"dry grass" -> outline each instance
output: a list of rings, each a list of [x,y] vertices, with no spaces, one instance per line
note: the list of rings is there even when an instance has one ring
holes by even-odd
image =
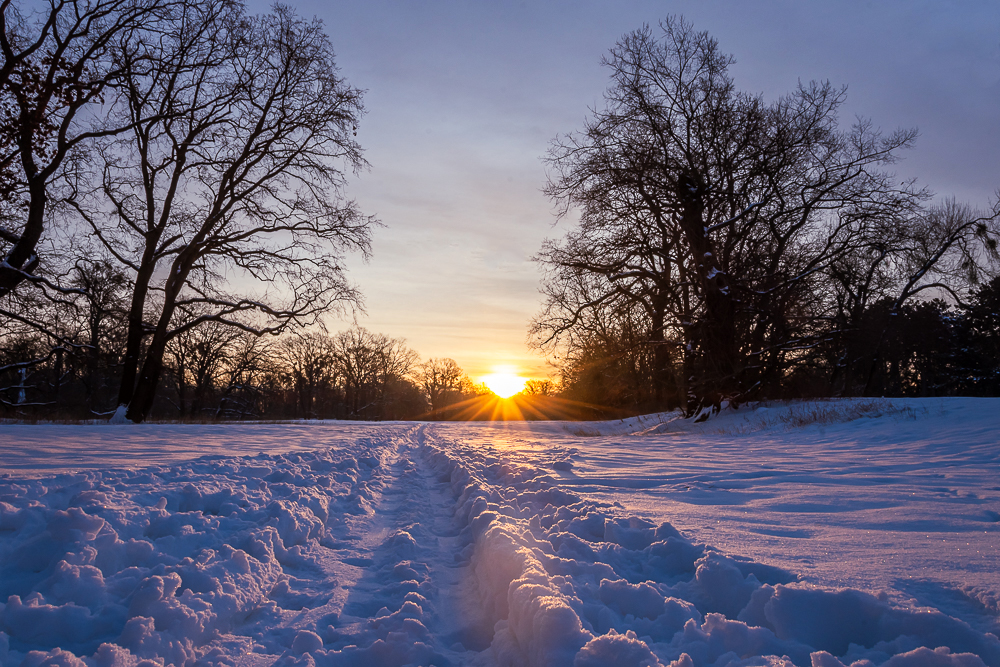
[[[572,428],[566,428],[569,434],[580,437],[597,437],[603,435],[600,431],[592,428],[580,427],[574,427]]]
[[[887,399],[874,398],[872,399],[857,399],[814,401],[775,406],[761,405],[770,408],[767,414],[748,414],[744,423],[729,426],[718,431],[730,433],[750,433],[770,429],[788,430],[813,425],[825,425],[850,422],[862,418],[877,418],[891,415],[897,419],[916,419],[924,409],[898,405]]]

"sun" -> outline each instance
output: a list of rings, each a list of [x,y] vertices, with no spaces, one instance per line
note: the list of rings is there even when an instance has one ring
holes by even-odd
[[[494,368],[494,372],[488,375],[482,376],[481,380],[493,393],[502,398],[506,399],[520,392],[524,389],[527,378],[519,376],[514,372],[507,369]]]

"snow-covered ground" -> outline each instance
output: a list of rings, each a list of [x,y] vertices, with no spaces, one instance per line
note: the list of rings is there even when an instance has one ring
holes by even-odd
[[[329,665],[662,665],[795,664],[1000,665],[1000,428],[1000,399],[930,399],[902,401],[849,401],[745,408],[696,425],[668,414],[601,423],[313,423],[224,425],[65,426],[0,424],[0,608],[0,665],[24,665],[274,664]]]

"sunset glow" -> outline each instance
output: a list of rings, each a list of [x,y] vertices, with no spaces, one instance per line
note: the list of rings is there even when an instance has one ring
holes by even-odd
[[[495,369],[494,373],[487,375],[481,377],[481,381],[486,384],[489,389],[498,396],[506,399],[520,392],[524,389],[527,379],[505,369]]]

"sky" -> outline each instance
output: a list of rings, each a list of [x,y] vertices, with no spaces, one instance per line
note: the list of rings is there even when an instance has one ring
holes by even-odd
[[[738,88],[772,100],[792,90],[798,81],[825,80],[849,87],[841,123],[846,127],[860,114],[888,132],[898,127],[918,127],[918,143],[894,169],[902,177],[915,177],[942,198],[948,195],[982,208],[991,205],[1000,184],[1000,3],[994,0],[968,1],[801,2],[797,1],[632,1],[462,2],[446,0],[290,0],[300,15],[323,18],[342,73],[349,83],[365,91],[366,113],[357,134],[371,168],[349,183],[348,194],[385,225],[375,232],[371,262],[350,257],[348,274],[365,295],[365,311],[356,315],[358,324],[405,341],[424,358],[453,357],[475,380],[501,364],[532,378],[552,375],[555,369],[527,345],[528,326],[541,307],[540,269],[532,260],[545,238],[559,238],[572,228],[573,218],[557,221],[552,203],[541,192],[547,179],[543,157],[555,136],[581,129],[591,107],[600,107],[609,76],[599,61],[623,34],[678,13],[712,35],[737,61],[730,71]],[[349,326],[350,318],[327,323],[333,331]],[[250,3],[259,12],[267,5]]]

